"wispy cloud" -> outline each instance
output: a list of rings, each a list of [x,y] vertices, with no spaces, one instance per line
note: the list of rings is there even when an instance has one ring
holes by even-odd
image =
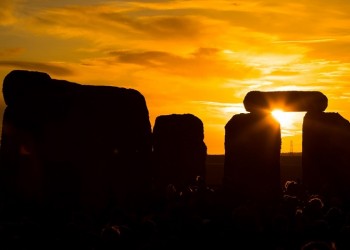
[[[38,32],[44,32],[48,34],[69,38],[70,37],[84,37],[99,44],[112,44],[122,39],[126,44],[129,40],[136,39],[154,39],[161,40],[182,39],[187,40],[194,39],[207,29],[206,24],[201,21],[201,18],[189,15],[182,16],[156,15],[149,15],[146,10],[141,10],[126,2],[116,2],[97,5],[75,6],[69,6],[41,9],[34,11],[23,20],[27,20],[24,24],[26,28]]]
[[[214,110],[220,114],[220,115],[235,114],[243,113],[247,113],[247,112],[244,107],[243,102],[239,103],[229,103],[223,102],[205,101],[197,101],[196,103],[207,106],[208,107]]]
[[[321,43],[313,44],[309,47],[309,51],[306,54],[307,57],[312,58],[321,58],[325,60],[329,60],[332,61],[336,60],[339,61],[350,62],[350,36],[346,35],[348,36],[339,37],[338,39],[326,42],[327,43]]]
[[[124,14],[111,12],[113,13],[102,13],[98,16],[106,20],[114,23],[117,25],[121,25],[129,28],[137,32],[154,37],[161,39],[192,39],[197,36],[205,29],[205,25],[201,23],[199,17],[183,16],[150,16],[146,15],[137,18],[128,16]]]
[[[25,49],[21,47],[13,47],[9,48],[6,48],[0,49],[0,57],[11,57],[19,55],[23,52],[25,51]]]
[[[230,78],[234,78],[238,79],[249,78],[258,76],[260,72],[252,67],[245,65],[238,61],[231,61],[225,60],[224,56],[220,50],[213,48],[201,48],[196,51],[191,53],[186,56],[182,56],[160,51],[115,51],[108,53],[115,58],[115,60],[120,63],[130,63],[153,68],[157,68],[157,70],[165,71],[171,74],[175,74],[190,77],[199,77],[203,78],[207,77]]]
[[[282,41],[284,40],[275,41],[272,43],[305,43],[303,44],[312,43],[319,43],[328,42],[336,40],[335,38],[321,38],[319,39],[314,39],[298,40],[288,40]]]
[[[1,0],[0,3],[0,26],[4,26],[13,24],[16,20],[16,16],[15,13],[18,1],[19,0]]]
[[[32,62],[18,61],[1,61],[0,59],[0,67],[12,68],[19,69],[30,70],[41,71],[60,76],[67,76],[73,74],[73,72],[69,69],[63,66],[57,64],[51,63]]]

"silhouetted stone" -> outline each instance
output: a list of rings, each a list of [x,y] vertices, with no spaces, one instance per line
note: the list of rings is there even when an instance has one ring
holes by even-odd
[[[26,106],[34,106],[38,108],[46,105],[43,104],[54,105],[59,102],[63,102],[70,97],[76,96],[76,91],[80,90],[81,85],[63,80],[53,80],[48,74],[41,72],[18,70],[14,70],[5,76],[3,83],[3,94],[6,105],[15,107]]]
[[[22,195],[26,192],[24,200],[54,207],[58,209],[76,207],[84,208],[101,211],[111,204],[125,204],[134,200],[151,189],[151,129],[147,106],[144,98],[137,90],[107,86],[90,86],[59,80],[52,79],[45,73],[15,70],[9,73],[4,79],[3,92],[7,106],[3,121],[2,140],[0,154],[0,164],[2,171],[7,174],[1,178],[16,180],[8,191]],[[21,176],[27,180],[21,183],[17,182]],[[29,187],[34,181],[36,188]]]
[[[0,155],[0,192],[3,204],[10,203],[14,207],[20,207],[20,201],[25,201],[28,205],[37,202],[42,199],[43,191],[41,165],[37,161],[37,152],[33,151],[33,147],[35,147],[35,141],[33,135],[20,123],[21,121],[14,109],[10,107],[6,107],[4,112],[2,129],[2,133]],[[16,126],[17,123],[20,126]]]
[[[349,202],[350,200],[350,171],[349,167],[350,157],[350,122],[337,113],[311,112],[307,112],[303,121],[303,133],[302,137],[303,141],[302,167],[303,171],[303,180],[304,184],[311,193],[327,193],[327,195],[340,195]]]
[[[153,130],[153,145],[155,182],[157,189],[162,190],[169,184],[174,184],[177,188],[185,185],[194,184],[197,176],[205,177],[205,165],[207,150],[204,140],[204,130],[202,121],[197,117],[191,114],[173,114],[169,115],[161,115],[156,118]]]
[[[268,113],[251,113],[247,114],[238,114],[233,116],[228,122],[225,127],[225,154],[223,188],[232,195],[232,199],[240,202],[243,200],[258,200],[260,201],[277,199],[281,193],[280,176],[280,155],[281,143],[280,124]]]
[[[275,109],[281,109],[285,111],[295,112],[306,111],[323,111],[327,108],[328,100],[326,96],[320,92],[316,91],[274,91],[268,92],[254,91],[250,91],[245,97],[243,102],[246,110],[250,112],[262,111],[263,110],[267,111]]]

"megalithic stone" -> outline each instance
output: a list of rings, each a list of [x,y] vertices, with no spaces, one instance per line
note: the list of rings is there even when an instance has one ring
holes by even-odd
[[[43,189],[43,185],[41,175],[42,173],[41,164],[38,164],[37,151],[36,153],[35,141],[32,134],[27,131],[21,122],[21,119],[15,111],[15,110],[10,107],[6,107],[4,111],[1,136],[0,163],[0,193],[3,204],[11,204],[11,208],[19,208],[23,203],[30,204],[36,204],[42,201]],[[20,123],[20,127],[16,125]]]
[[[268,92],[256,91],[248,92],[243,101],[245,109],[249,112],[262,111],[267,111],[275,109],[281,109],[284,111],[296,112],[307,111],[323,111],[327,108],[328,100],[326,96],[322,93],[317,91],[272,91]]]
[[[151,127],[146,102],[142,94],[136,90],[109,86],[89,86],[51,78],[46,73],[16,70],[9,73],[4,79],[3,92],[9,114],[4,117],[3,135],[2,140],[7,140],[8,134],[7,128],[11,127],[19,141],[9,149],[6,143],[2,143],[0,150],[0,168],[6,168],[13,163],[10,159],[17,159],[15,163],[20,165],[19,169],[27,168],[28,160],[32,164],[37,163],[35,167],[39,172],[43,202],[47,204],[54,204],[60,207],[84,207],[102,212],[110,203],[124,205],[129,201],[141,196],[151,188],[151,154],[152,150],[151,133]],[[32,146],[25,157],[20,153],[20,148],[24,143]],[[23,173],[16,173],[12,176],[19,176]],[[8,157],[9,153],[17,157]]]
[[[151,151],[152,153],[151,129],[146,102],[142,94],[136,90],[132,89],[120,88],[108,86],[84,86],[78,98],[70,117],[75,125],[73,129],[67,124],[72,138],[76,145],[81,148],[78,160],[83,159],[86,165],[91,167],[87,171],[82,163],[83,180],[85,186],[89,187],[91,192],[86,192],[85,199],[89,200],[91,196],[95,196],[97,201],[103,195],[111,195],[117,198],[113,201],[123,206],[126,202],[139,199],[147,199],[146,195],[151,187]],[[96,193],[96,186],[100,186],[102,190]],[[92,186],[88,183],[96,183]],[[91,157],[86,157],[86,155],[91,155]]]
[[[310,193],[318,194],[337,195],[350,202],[350,170],[349,166],[350,158],[350,123],[338,113],[312,112],[307,112],[304,117],[303,122],[302,145],[303,149],[302,160],[302,179],[304,184]]]
[[[154,167],[155,183],[158,190],[162,192],[167,185],[172,184],[179,188],[180,188],[186,185],[194,184],[197,176],[205,179],[205,165],[207,153],[207,148],[204,142],[204,127],[202,121],[196,116],[192,114],[171,114],[169,115],[161,115],[156,118],[153,130],[153,151]]]
[[[7,106],[20,107],[30,106],[31,107],[40,108],[46,105],[52,106],[62,104],[75,97],[83,85],[63,80],[52,79],[47,73],[41,72],[21,70],[14,70],[5,76],[3,83],[3,88],[2,90],[5,103]]]
[[[71,109],[72,102],[75,100],[83,86],[79,84],[62,80],[54,80],[47,74],[43,72],[20,70],[14,70],[5,76],[2,90],[5,104],[15,110],[16,116],[18,120],[17,125],[24,127],[27,129],[40,130],[40,126],[47,123],[50,120],[59,120],[66,115],[67,110]]]
[[[241,113],[233,116],[225,126],[225,155],[223,184],[224,190],[231,195],[231,199],[237,202],[252,200],[259,201],[271,201],[276,199],[281,195],[280,172],[280,157],[281,141],[280,124],[268,113]]]
[[[3,88],[2,90],[5,104],[9,106],[30,105],[34,102],[36,102],[41,99],[46,98],[45,94],[47,94],[47,88],[53,87],[50,83],[51,77],[47,74],[43,72],[39,72],[20,70],[14,70],[5,76],[3,83]]]

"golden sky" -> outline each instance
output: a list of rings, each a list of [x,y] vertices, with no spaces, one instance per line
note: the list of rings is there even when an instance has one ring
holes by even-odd
[[[243,99],[248,92],[254,90],[266,91],[281,90],[319,90],[329,98],[327,112],[338,112],[346,119],[350,118],[350,0],[310,0],[290,1],[272,0],[268,1],[248,0],[241,1],[223,0],[168,0],[136,0],[132,1],[84,0],[0,0],[0,79],[14,69],[23,69],[47,72],[52,78],[63,79],[89,85],[110,85],[137,89],[146,99],[152,126],[158,115],[177,113],[191,113],[199,117],[204,123],[205,139],[209,154],[224,154],[224,126],[233,115],[244,112]],[[301,124],[304,113],[292,113],[296,119],[288,127],[282,127],[283,140],[282,151],[288,152],[292,143],[294,152],[301,152]],[[0,100],[1,113],[4,108],[4,101]]]

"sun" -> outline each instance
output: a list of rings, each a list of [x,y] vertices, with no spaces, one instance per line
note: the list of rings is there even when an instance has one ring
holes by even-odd
[[[284,112],[283,110],[277,109],[271,112],[273,117],[279,122],[282,127],[291,127],[293,123],[293,114],[289,112]]]

